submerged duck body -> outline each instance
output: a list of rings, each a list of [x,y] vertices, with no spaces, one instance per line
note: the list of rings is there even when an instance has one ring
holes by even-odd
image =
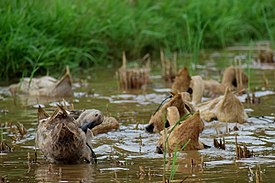
[[[166,133],[164,130],[161,132],[161,136],[158,142],[157,147],[157,151],[158,153],[162,153],[165,151],[170,153],[176,150],[198,150],[202,149],[206,147],[204,144],[199,141],[199,136],[201,132],[202,132],[204,128],[204,124],[201,118],[200,117],[200,113],[198,112],[192,114],[184,120],[180,120],[179,115],[180,117],[178,110],[175,106],[172,106],[167,108],[167,119],[170,120],[169,122],[171,126],[166,130]],[[165,144],[167,141],[166,148],[168,149],[165,149]],[[181,148],[184,147],[183,149]]]
[[[52,163],[78,163],[96,161],[96,157],[89,142],[91,137],[87,132],[92,128],[102,123],[103,119],[103,115],[100,111],[93,109],[86,112],[90,114],[82,118],[80,114],[81,121],[74,120],[67,112],[63,107],[59,106],[57,110],[50,116],[42,109],[40,107],[38,111],[38,116],[39,122],[36,137],[36,142],[37,146],[43,153],[48,161]],[[82,126],[78,126],[80,122]]]
[[[242,123],[246,122],[248,117],[244,109],[243,105],[237,97],[231,92],[229,88],[227,88],[224,95],[218,97],[209,101],[205,102],[202,103],[196,106],[197,110],[199,110],[201,114],[202,119],[209,122],[209,121],[216,120],[223,122],[235,122]]]
[[[246,89],[248,85],[248,78],[247,76],[240,67],[232,66],[230,66],[226,68],[223,73],[222,81],[220,84],[218,81],[212,80],[204,80],[205,90],[205,95],[213,97],[216,97],[224,94],[226,90],[226,88],[229,88],[231,90],[239,90]]]
[[[20,82],[16,84],[13,84],[9,86],[9,90],[12,95],[23,94],[23,95],[36,96],[57,97],[69,97],[73,95],[71,77],[69,73],[69,72],[68,68],[67,70],[63,77],[59,80],[49,76],[44,76],[40,78],[25,78]]]
[[[170,125],[166,120],[166,111],[168,107],[173,106],[177,107],[177,108],[179,112],[180,116],[184,116],[186,114],[190,114],[188,113],[194,112],[194,108],[192,104],[190,102],[190,97],[189,93],[185,92],[180,92],[182,93],[173,94],[172,98],[160,107],[158,111],[154,112],[156,113],[151,116],[149,123],[145,128],[146,131],[150,133],[157,133],[161,131],[166,127]]]

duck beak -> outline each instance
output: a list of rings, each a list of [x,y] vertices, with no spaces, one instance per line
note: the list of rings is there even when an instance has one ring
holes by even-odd
[[[159,154],[163,154],[163,151],[161,147],[159,145],[158,147],[157,145],[156,150],[155,152]]]
[[[151,133],[153,133],[154,125],[152,124],[150,124],[145,127],[146,132]]]
[[[103,120],[95,120],[90,122],[86,122],[80,127],[86,134],[88,129],[92,129],[96,126],[102,123]]]

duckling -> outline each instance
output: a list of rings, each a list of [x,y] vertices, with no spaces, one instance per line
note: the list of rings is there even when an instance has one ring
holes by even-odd
[[[170,153],[174,151],[175,150],[199,150],[207,147],[204,144],[199,141],[199,134],[203,131],[204,127],[204,124],[200,117],[200,113],[198,112],[192,114],[188,117],[184,121],[180,122],[180,117],[179,113],[178,108],[174,106],[171,106],[167,108],[167,120],[171,120],[169,122],[171,126],[168,129],[166,133],[163,130],[161,133],[161,137],[158,142],[157,145],[157,149],[156,147],[158,153],[163,153],[166,140],[167,140],[166,149],[167,147],[166,151]],[[181,148],[184,147],[184,149]]]
[[[201,117],[203,120],[207,121],[211,121],[217,119],[218,121],[225,122],[235,122],[242,123],[246,122],[246,121],[248,117],[245,111],[244,112],[244,107],[243,105],[237,97],[231,92],[229,88],[227,88],[224,95],[218,97],[214,99],[197,105],[196,109],[200,111]]]
[[[59,80],[49,76],[45,76],[40,78],[25,78],[20,82],[19,83],[10,85],[9,88],[10,93],[14,96],[17,94],[21,94],[33,96],[37,96],[58,97],[68,97],[73,96],[72,85],[71,77],[68,68],[66,68],[66,72],[64,76]]]
[[[171,96],[172,98],[167,102],[160,107],[160,109],[155,112],[151,117],[149,123],[145,128],[146,131],[150,133],[156,133],[162,131],[165,127],[169,127],[170,126],[169,124],[164,117],[166,113],[166,109],[171,106],[176,106],[178,109],[181,116],[190,113],[194,111],[194,108],[192,104],[187,100],[190,100],[190,96],[189,93],[185,92],[181,92],[183,93],[172,94]]]
[[[50,116],[41,108],[38,109],[38,118],[39,122],[37,131],[36,136],[36,141],[37,147],[41,150],[48,161],[52,163],[64,163],[68,164],[75,163],[88,162],[88,163],[92,161],[96,163],[96,156],[91,146],[90,141],[92,136],[87,132],[94,127],[102,123],[103,119],[103,114],[98,110],[94,109],[85,111],[80,115],[78,120],[74,120],[62,106],[58,106],[55,112]]]

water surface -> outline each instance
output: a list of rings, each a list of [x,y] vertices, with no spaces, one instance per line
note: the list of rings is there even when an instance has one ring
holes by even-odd
[[[168,157],[165,162],[163,156],[155,153],[155,148],[159,135],[146,133],[144,129],[152,114],[169,91],[169,85],[162,80],[158,70],[153,70],[151,76],[151,83],[147,86],[146,90],[126,92],[119,90],[115,74],[116,69],[94,69],[74,79],[75,89],[74,97],[66,99],[69,103],[73,103],[76,109],[96,108],[102,110],[104,114],[116,117],[120,123],[120,130],[99,135],[93,139],[94,150],[98,157],[98,165],[85,164],[75,165],[51,165],[44,161],[42,153],[38,153],[38,164],[28,164],[28,153],[33,159],[35,146],[35,131],[37,126],[36,103],[44,104],[47,111],[51,113],[55,104],[61,99],[15,98],[5,96],[0,103],[0,121],[2,125],[7,122],[20,122],[25,126],[29,133],[22,138],[10,143],[13,149],[11,153],[1,153],[0,158],[0,174],[2,178],[11,182],[150,182],[162,182],[164,174],[169,179],[173,159]],[[176,170],[174,180],[184,180],[188,182],[255,182],[257,177],[265,182],[272,182],[275,178],[275,143],[275,124],[274,120],[275,106],[275,96],[273,91],[275,84],[274,69],[263,70],[254,68],[251,80],[251,86],[256,89],[256,95],[261,97],[261,104],[244,104],[250,118],[246,124],[224,123],[216,121],[209,123],[205,123],[205,128],[201,135],[201,141],[212,147],[204,150],[177,153]],[[254,152],[255,156],[251,158],[236,160],[235,155],[235,138],[237,134],[240,145],[245,145]],[[206,78],[218,73],[219,64],[213,64],[213,71],[201,65],[200,69]],[[226,142],[226,150],[221,150],[213,147],[213,138],[224,137]],[[6,128],[2,127],[3,137],[9,141],[12,135]],[[268,88],[263,83],[263,71],[269,80]],[[239,131],[230,131],[235,125],[237,125]],[[239,98],[244,101],[244,95]],[[258,172],[256,177],[256,169]]]

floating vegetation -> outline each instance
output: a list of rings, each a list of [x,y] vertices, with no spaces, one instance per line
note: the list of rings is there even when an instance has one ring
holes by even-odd
[[[2,141],[0,143],[0,153],[7,153],[12,151],[12,149],[6,142]]]
[[[23,139],[24,137],[28,132],[27,130],[22,123],[18,122],[15,124],[12,122],[7,122],[9,123],[5,123],[5,126],[4,124],[3,128],[7,128],[7,132],[9,133],[9,137],[10,137],[12,141],[16,142]]]
[[[7,153],[12,151],[12,147],[9,145],[9,141],[12,140],[14,142],[16,142],[22,140],[27,133],[28,133],[26,129],[22,123],[18,122],[15,124],[11,122],[1,123],[1,135],[0,148],[0,152]],[[7,134],[10,139],[11,140],[5,140],[4,137],[4,132],[3,134],[4,128]]]
[[[53,167],[53,164],[49,164],[48,166],[48,170],[47,174],[50,175],[62,175],[62,169],[63,168],[59,167],[58,171],[55,171]]]
[[[145,85],[149,82],[150,66],[150,58],[149,54],[145,55],[142,60],[142,61],[146,61],[146,62],[145,66],[138,68],[139,67],[133,68],[127,68],[127,62],[125,52],[123,52],[122,59],[122,65],[119,69],[117,73],[119,81],[119,85],[121,89],[125,90],[132,89],[142,89],[142,87],[147,86]]]
[[[249,151],[245,145],[242,147],[239,145],[238,146],[237,138],[237,134],[235,137],[236,154],[236,159],[238,160],[244,158],[249,158],[253,156],[253,150],[251,151]]]
[[[225,139],[223,138],[222,140],[221,137],[219,141],[215,138],[213,139],[214,147],[215,147],[219,149],[221,149],[225,150]]]
[[[33,164],[34,166],[39,165],[39,163],[37,159],[37,152],[35,148],[34,155],[30,155],[32,154],[29,152],[27,153],[28,169],[27,173],[30,173],[32,169]]]
[[[21,138],[22,137],[28,133],[26,129],[22,123],[18,122],[17,122],[16,126],[19,134],[20,134]]]
[[[252,104],[257,104],[261,103],[261,102],[260,98],[255,96],[255,93],[253,89],[252,92],[251,97],[249,93],[247,93],[247,97],[245,99],[245,103]]]
[[[250,182],[254,182],[254,178],[255,176],[255,181],[256,183],[260,183],[263,182],[262,175],[263,172],[262,171],[260,165],[257,165],[255,170],[253,171],[254,170],[250,167],[248,167],[248,175]]]
[[[33,164],[37,164],[38,163],[37,158],[37,153],[36,148],[33,156],[31,156],[30,152],[28,152],[27,157],[28,163]]]
[[[148,180],[152,180],[153,175],[154,176],[157,176],[158,174],[158,172],[156,171],[151,170],[151,168],[148,168],[148,170],[144,170],[146,169],[142,166],[139,166],[139,169],[136,173],[137,177],[142,180],[142,179],[146,179],[144,178],[148,177]]]
[[[242,93],[246,90],[248,82],[248,78],[246,74],[243,71],[241,66],[242,64],[242,58],[238,56],[235,56],[234,61],[235,65],[234,69],[234,73],[235,75],[233,81],[231,81],[231,83],[235,88],[236,86],[236,89],[238,93]],[[223,77],[223,83],[224,81],[225,77],[224,79]],[[228,72],[231,72],[229,69]],[[227,70],[223,71],[226,72],[226,71]]]
[[[263,73],[263,86],[266,88],[270,87],[269,86],[269,81],[264,72]]]

